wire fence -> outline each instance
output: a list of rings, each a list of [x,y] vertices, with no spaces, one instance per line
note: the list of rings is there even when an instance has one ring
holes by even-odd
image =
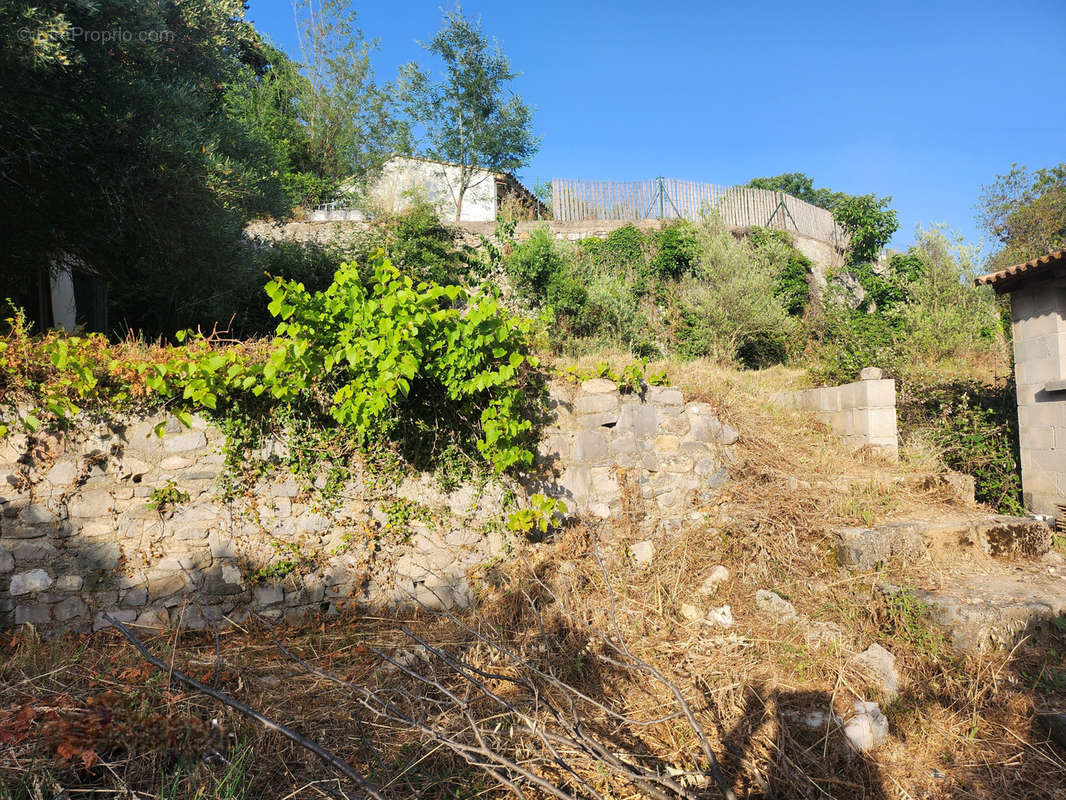
[[[737,186],[729,187],[707,183],[659,178],[652,180],[625,182],[552,179],[552,203],[553,219],[561,221],[668,219],[699,219],[703,213],[714,212],[730,227],[762,226],[791,231],[841,247],[846,245],[847,237],[829,211],[780,192]]]

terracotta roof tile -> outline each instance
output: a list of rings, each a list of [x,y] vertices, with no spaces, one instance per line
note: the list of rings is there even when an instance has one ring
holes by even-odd
[[[1026,262],[1010,266],[1000,270],[977,277],[974,281],[975,286],[991,285],[999,292],[1008,291],[1021,281],[1058,266],[1066,266],[1066,250],[1060,250],[1030,260]]]

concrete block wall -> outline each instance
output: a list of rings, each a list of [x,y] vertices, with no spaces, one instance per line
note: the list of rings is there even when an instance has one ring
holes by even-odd
[[[856,450],[867,447],[893,458],[898,457],[898,441],[895,380],[881,378],[881,371],[875,368],[866,368],[860,381],[838,386],[777,393],[770,399],[775,403],[813,413],[841,440]]]
[[[1066,288],[1061,281],[1033,281],[1012,292],[1012,321],[1019,431],[1024,504],[1032,512],[1047,515],[1058,515],[1058,503],[1066,503],[1066,321]]]
[[[253,611],[273,620],[294,620],[310,612],[333,612],[346,605],[378,605],[417,602],[440,606],[463,605],[473,597],[468,571],[509,551],[502,523],[510,509],[504,484],[464,485],[444,493],[430,474],[410,474],[384,499],[370,476],[356,471],[333,503],[322,503],[283,467],[236,494],[222,491],[224,433],[204,419],[194,418],[191,430],[161,417],[85,421],[72,432],[9,436],[0,442],[0,628],[29,622],[42,628],[88,630],[106,627],[103,612],[145,628],[200,627],[238,622]],[[526,489],[560,496],[573,512],[604,519],[625,516],[659,532],[675,528],[725,481],[737,432],[719,420],[707,403],[686,403],[679,389],[650,388],[644,397],[620,394],[612,382],[595,380],[550,387],[555,416],[539,448],[539,469]],[[161,511],[149,506],[154,491],[172,483],[189,498]],[[285,441],[265,442],[261,456],[285,456]],[[152,428],[165,420],[166,435],[156,438]],[[393,511],[403,501],[409,504],[401,516]]]

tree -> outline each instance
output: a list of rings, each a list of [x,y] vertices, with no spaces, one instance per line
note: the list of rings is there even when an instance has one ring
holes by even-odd
[[[826,188],[814,188],[813,179],[804,173],[794,172],[770,177],[755,178],[748,182],[748,187],[774,191],[779,191],[831,211],[851,196],[845,193],[833,191]]]
[[[1003,266],[1021,262],[1066,247],[1066,161],[1050,168],[1040,169],[1032,173],[1024,166],[1013,165],[1008,174],[997,176],[996,183],[983,187],[978,207],[978,221],[1003,246],[990,258],[991,266]]]
[[[246,290],[247,278],[237,267],[243,226],[255,214],[285,215],[287,207],[273,148],[227,111],[226,98],[233,85],[250,80],[266,67],[260,36],[245,19],[242,0],[130,0],[126,2],[70,3],[57,0],[0,0],[0,189],[0,264],[10,292],[25,291],[61,255],[78,256],[111,282],[112,317],[120,324],[153,332],[226,318],[227,299]]]
[[[876,260],[881,250],[899,228],[897,211],[888,207],[892,197],[879,198],[872,194],[856,196],[849,196],[833,209],[834,220],[842,227],[849,238],[847,261],[850,266],[869,263]]]
[[[421,149],[424,156],[456,164],[459,169],[458,185],[452,188],[456,209],[456,222],[461,218],[463,199],[468,190],[486,178],[479,171],[514,171],[525,165],[539,147],[539,139],[532,134],[532,109],[509,91],[509,84],[518,74],[511,71],[509,60],[496,41],[490,42],[482,32],[480,21],[466,19],[459,8],[445,13],[443,27],[424,48],[444,61],[444,77],[438,82],[412,62],[402,69],[404,95],[413,120],[422,126],[425,142]]]
[[[361,182],[378,170],[387,156],[395,152],[407,152],[410,148],[408,126],[395,114],[394,87],[390,85],[378,86],[369,56],[377,47],[376,40],[366,40],[362,31],[355,25],[356,15],[345,0],[300,0],[295,7],[304,78],[298,94],[299,111],[306,126],[308,151],[306,169],[321,177],[339,181],[355,179]]]

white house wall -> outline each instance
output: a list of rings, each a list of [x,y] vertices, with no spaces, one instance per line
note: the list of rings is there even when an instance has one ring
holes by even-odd
[[[380,176],[371,189],[370,196],[374,204],[387,211],[400,212],[409,205],[413,196],[422,196],[436,207],[443,220],[455,221],[460,171],[456,166],[418,159],[394,158],[385,165]],[[496,217],[496,183],[492,173],[484,170],[477,172],[463,199],[461,221],[478,222],[494,221]]]

